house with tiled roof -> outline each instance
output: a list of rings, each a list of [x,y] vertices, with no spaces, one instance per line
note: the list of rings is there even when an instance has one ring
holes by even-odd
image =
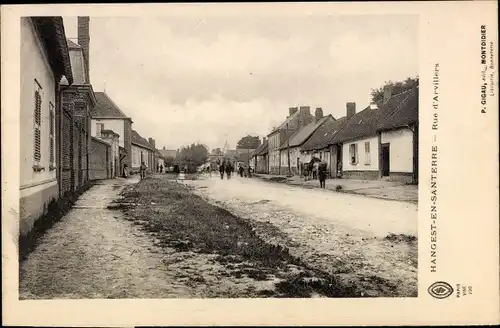
[[[59,161],[58,143],[63,131],[71,130],[71,126],[61,126],[57,124],[56,116],[60,111],[60,100],[61,92],[59,87],[64,80],[65,86],[73,84],[73,75],[62,17],[43,16],[45,17],[20,17],[20,24],[20,106],[20,163],[19,167],[20,197],[19,211],[20,217],[19,232],[21,241],[31,231],[36,221],[42,218],[49,208],[60,199]],[[19,246],[22,252],[24,242]],[[65,145],[71,146],[71,142]]]
[[[144,138],[136,131],[132,129],[131,134],[131,172],[137,172],[140,168],[142,162],[153,172],[155,171],[154,154],[155,148]]]
[[[414,156],[413,149],[414,132],[408,127],[400,126],[409,120],[402,119],[404,115],[411,117],[407,112],[418,111],[418,93],[413,89],[392,96],[390,88],[385,88],[383,101],[372,104],[356,114],[354,109],[347,107],[347,123],[329,142],[331,146],[337,147],[338,158],[341,159],[341,175],[346,178],[375,179],[391,176],[395,178],[412,179],[414,168],[412,164]],[[394,149],[394,154],[391,158],[390,143]],[[391,163],[398,163],[391,172]],[[385,135],[382,141],[382,131]]]
[[[100,138],[102,130],[111,130],[119,135],[118,143],[121,150],[119,157],[120,171],[122,171],[125,165],[130,168],[132,164],[131,156],[132,146],[131,148],[132,132],[132,119],[122,111],[122,109],[113,101],[109,95],[104,92],[95,92],[96,101],[96,105],[91,112],[91,135]]]
[[[267,174],[269,169],[268,162],[268,139],[264,136],[263,141],[263,142],[258,148],[253,151],[252,156],[253,166],[256,173],[260,173]]]
[[[302,146],[301,157],[304,163],[307,163],[311,161],[313,157],[317,158],[327,163],[327,167],[330,177],[335,177],[337,169],[339,156],[339,150],[337,145],[330,145],[330,140],[332,140],[335,135],[343,129],[347,121],[347,117],[345,116],[336,120],[331,120],[320,126]],[[348,103],[348,106],[353,106],[353,103]]]
[[[294,107],[289,108],[289,116],[278,127],[274,128],[272,132],[267,135],[268,141],[268,148],[269,174],[286,174],[288,170],[288,164],[282,162],[281,155],[281,150],[280,148],[284,142],[290,138],[296,131],[313,121],[313,116],[311,115],[309,106],[300,106],[300,108]],[[282,171],[282,167],[286,167],[286,171]]]
[[[301,152],[303,144],[311,137],[313,133],[325,123],[335,121],[332,115],[323,116],[323,112],[322,108],[317,108],[315,112],[314,120],[310,123],[297,130],[289,139],[284,141],[280,147],[281,172],[288,172],[288,163],[290,163],[290,173],[294,175],[301,175],[303,171],[303,166],[307,163]]]

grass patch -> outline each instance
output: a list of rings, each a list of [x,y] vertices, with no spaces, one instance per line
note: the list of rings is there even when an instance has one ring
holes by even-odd
[[[144,229],[154,233],[155,243],[174,248],[179,251],[189,251],[208,254],[217,254],[214,260],[225,266],[229,275],[238,278],[247,277],[259,281],[268,280],[272,277],[280,276],[283,280],[275,285],[275,290],[262,292],[261,296],[271,295],[275,297],[310,297],[316,294],[328,297],[359,297],[361,293],[354,288],[345,286],[336,279],[335,274],[329,274],[309,267],[298,258],[291,255],[287,247],[267,243],[258,234],[259,228],[223,209],[209,203],[185,186],[159,177],[141,181],[137,184],[128,186],[121,193],[123,207],[119,203],[113,204],[112,209],[120,210],[126,213],[126,217],[140,223]],[[286,273],[289,264],[301,268],[301,273]]]

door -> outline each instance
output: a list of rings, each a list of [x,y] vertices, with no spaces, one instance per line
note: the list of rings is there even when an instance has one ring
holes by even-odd
[[[299,158],[297,158],[296,163],[297,170],[297,174],[300,176],[301,175],[300,168]]]
[[[386,143],[381,145],[382,155],[382,169],[382,177],[384,177],[389,176],[390,170],[390,144],[388,143]]]

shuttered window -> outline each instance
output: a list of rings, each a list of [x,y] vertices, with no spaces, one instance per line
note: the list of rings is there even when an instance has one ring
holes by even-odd
[[[370,142],[365,142],[365,163],[366,165],[370,165],[371,163],[370,146]]]
[[[36,80],[35,81],[34,104],[34,160],[35,164],[39,164],[41,160],[41,114],[42,116],[41,109],[42,107],[41,88]]]
[[[349,149],[350,159],[350,163],[354,165],[358,163],[357,145],[358,144],[350,144]]]
[[[55,136],[55,118],[54,107],[53,103],[49,103],[49,143],[50,150],[49,148],[50,160],[50,164],[55,165]]]

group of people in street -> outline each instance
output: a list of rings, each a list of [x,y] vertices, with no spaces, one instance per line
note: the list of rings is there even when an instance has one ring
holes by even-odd
[[[305,165],[303,170],[303,174],[306,181],[313,179],[315,180],[318,179],[320,183],[320,188],[325,188],[328,173],[327,164],[321,160],[315,157],[313,157],[310,162]]]

